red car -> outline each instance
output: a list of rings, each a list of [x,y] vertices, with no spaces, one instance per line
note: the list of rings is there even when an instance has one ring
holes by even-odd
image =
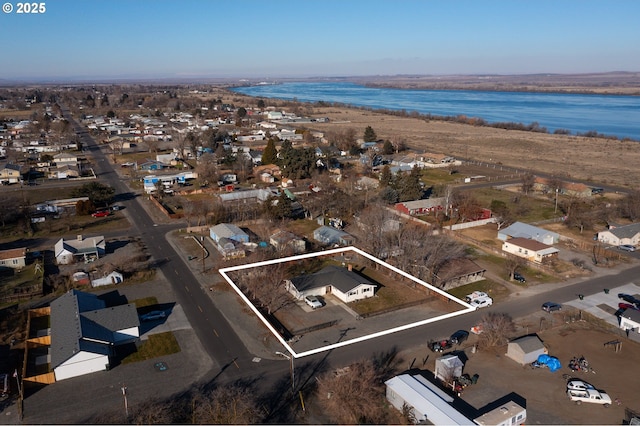
[[[93,212],[92,216],[97,218],[102,217],[110,216],[108,215],[111,214],[107,211],[98,211],[94,213]]]
[[[619,309],[624,310],[629,309],[633,309],[638,310],[638,308],[634,305],[626,303],[619,303]]]

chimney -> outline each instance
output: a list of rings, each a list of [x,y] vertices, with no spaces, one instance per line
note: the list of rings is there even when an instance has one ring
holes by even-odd
[[[77,235],[77,241],[82,241],[83,239],[82,235]]]
[[[348,271],[352,271],[352,264],[348,264]]]

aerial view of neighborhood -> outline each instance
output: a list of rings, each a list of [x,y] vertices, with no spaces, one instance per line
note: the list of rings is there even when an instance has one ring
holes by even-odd
[[[2,4],[0,32],[9,43],[0,72],[0,424],[430,424],[437,425],[640,424],[640,382],[634,379],[640,354],[640,64],[636,2],[563,1],[534,3],[413,1],[293,2],[85,2],[71,1]]]

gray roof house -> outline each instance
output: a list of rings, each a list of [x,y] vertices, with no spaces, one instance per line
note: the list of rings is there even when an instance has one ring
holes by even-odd
[[[93,294],[72,290],[50,303],[51,331],[51,366],[57,381],[108,369],[109,365],[109,358],[115,345],[132,342],[139,338],[139,319],[135,305],[130,304],[111,307],[107,307],[105,302]]]
[[[635,246],[640,244],[640,222],[627,225],[619,226],[609,226],[609,229],[599,232],[597,237],[599,242],[616,246],[626,244]]]
[[[249,236],[237,226],[232,224],[221,223],[210,228],[210,236],[217,244],[224,238],[232,240],[239,242],[249,242]]]
[[[511,238],[522,238],[531,239],[547,245],[552,245],[559,242],[559,234],[551,231],[521,222],[515,222],[515,223],[506,228],[498,231],[498,239],[505,241]]]
[[[365,277],[351,270],[351,266],[348,268],[338,266],[330,265],[315,273],[302,275],[285,281],[286,289],[300,301],[306,296],[313,295],[321,295],[332,294],[345,303],[354,301],[374,296],[377,285]]]
[[[343,245],[348,245],[353,244],[354,238],[348,233],[333,227],[327,226],[322,226],[313,231],[313,238],[317,241],[327,245],[332,245],[336,244]]]
[[[62,238],[55,244],[54,253],[58,264],[70,264],[75,260],[87,262],[100,258],[106,253],[106,245],[104,236],[89,237],[85,237],[78,235],[76,239],[66,240]]]
[[[531,335],[518,338],[508,343],[508,346],[506,356],[523,365],[531,363],[537,359],[539,355],[548,353],[547,350],[543,343],[537,335]]]

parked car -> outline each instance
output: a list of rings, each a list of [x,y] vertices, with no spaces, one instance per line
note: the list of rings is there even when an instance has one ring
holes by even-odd
[[[640,308],[639,308],[635,305],[627,303],[619,303],[618,306],[620,310],[632,309],[639,310],[640,310]]]
[[[618,298],[623,300],[628,303],[636,305],[636,304],[640,304],[640,300],[633,296],[628,294],[623,293],[619,293],[618,296]]]
[[[618,246],[619,249],[624,251],[633,252],[636,250],[634,246],[632,245],[624,244]]]
[[[584,390],[595,389],[595,387],[589,383],[581,380],[573,379],[574,380],[569,380],[567,383],[567,389],[576,390]]]
[[[452,343],[450,340],[444,339],[443,340],[439,340],[437,341],[431,342],[429,346],[432,351],[435,352],[443,352],[448,349],[452,348]]]
[[[113,205],[112,207],[111,205],[111,210],[114,211],[118,211],[123,209],[123,206],[117,205]]]
[[[480,291],[474,291],[474,292],[466,296],[465,297],[465,301],[469,303],[476,299],[480,298],[484,298],[488,297],[488,294],[484,292]]]
[[[493,301],[490,297],[481,297],[483,298],[478,298],[471,301],[470,305],[476,308],[479,308],[491,306]]]
[[[110,212],[108,211],[98,211],[94,213],[91,216],[96,218],[109,216]]]
[[[562,309],[562,305],[557,303],[551,302],[546,302],[542,304],[542,310],[547,312],[550,313],[555,311],[559,311]]]
[[[526,280],[520,273],[516,272],[514,272],[513,277],[514,280],[525,284]]]
[[[304,299],[307,305],[314,309],[319,308],[323,306],[321,301],[320,301],[318,297],[312,295],[310,296],[306,296],[305,299]]]
[[[463,342],[467,340],[469,336],[469,332],[465,330],[458,330],[452,334],[449,340],[450,340],[451,344],[458,345],[462,344]]]
[[[149,321],[153,321],[166,318],[166,313],[163,311],[152,311],[147,313],[140,316],[141,321],[145,322]]]

